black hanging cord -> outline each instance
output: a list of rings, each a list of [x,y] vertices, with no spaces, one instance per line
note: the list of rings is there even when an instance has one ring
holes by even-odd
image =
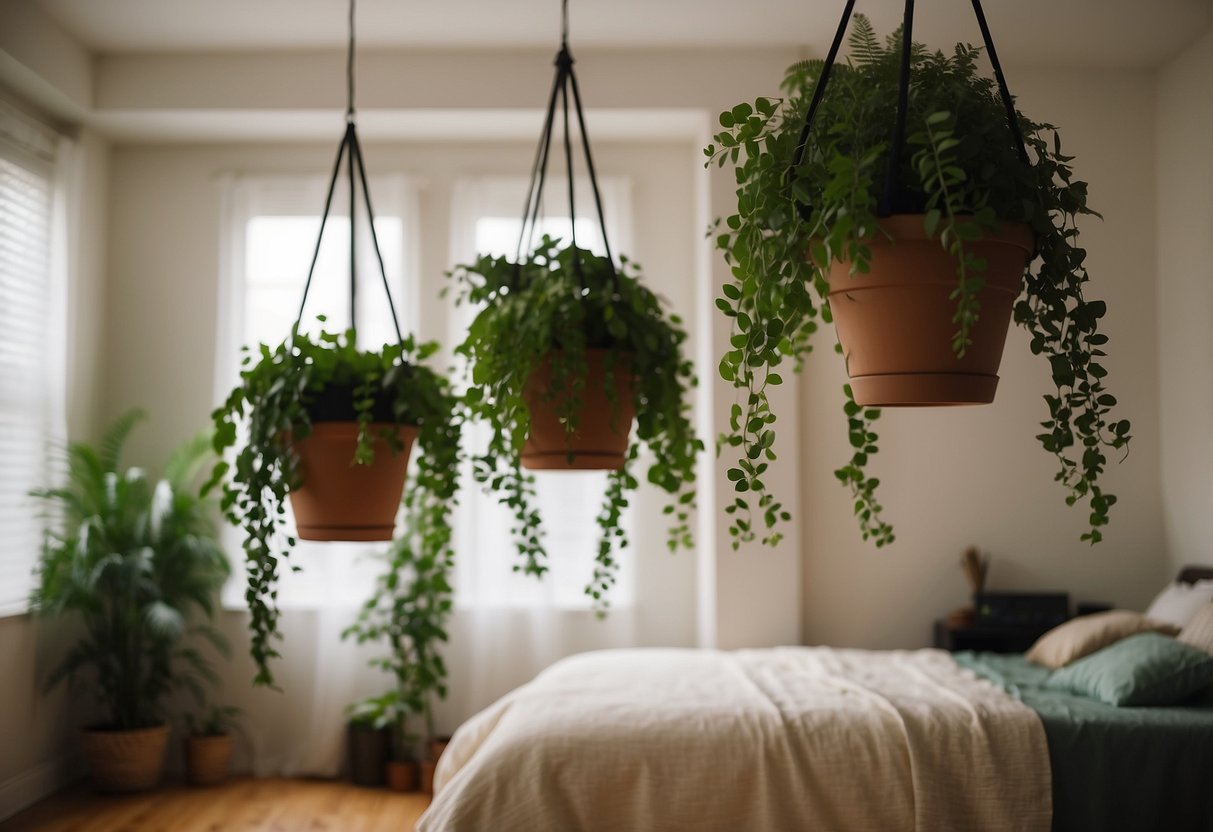
[[[331,209],[336,184],[342,160],[350,141],[350,136],[354,129],[354,125],[351,121],[347,126],[338,150],[327,192],[319,230],[308,272],[297,318],[292,328],[292,334],[296,333],[302,320],[307,298],[309,293],[317,263],[324,232]]]
[[[903,27],[903,39],[899,79],[898,102],[884,195],[878,207],[878,215],[884,216],[901,211],[913,211],[914,197],[903,192],[897,183],[900,170],[900,157],[904,147],[912,48],[913,0],[906,0]],[[786,179],[789,186],[795,179],[796,171],[803,159],[813,123],[856,0],[847,0],[841,20],[814,91]],[[994,73],[1019,158],[1026,164],[1030,162],[1012,99],[993,42],[980,0],[971,0],[974,11]],[[811,212],[810,206],[798,206],[802,217],[807,219]]]
[[[355,122],[354,94],[355,0],[350,0],[348,49],[347,54],[347,95],[346,128],[338,149],[328,187],[319,229],[297,317],[291,331],[293,337],[299,332],[319,255],[323,236],[331,210],[337,181],[344,157],[346,163],[349,192],[350,299],[350,322],[356,338],[356,311],[357,307],[356,280],[357,271],[356,244],[357,183],[361,184],[371,238],[397,339],[402,345],[404,340],[386,272],[385,262],[378,242],[368,181]]]
[[[355,52],[355,6],[356,0],[350,0],[349,7],[347,57],[347,103],[346,118],[347,122],[354,122],[355,112],[354,103],[355,97],[355,86],[354,82],[355,76],[354,68]]]
[[[614,262],[608,238],[606,232],[606,226],[602,200],[585,123],[584,115],[578,83],[575,74],[570,73],[569,80],[571,85],[587,168],[590,177],[596,209],[602,231],[603,244],[607,259],[611,262],[612,269],[614,269]]]
[[[563,118],[563,139],[566,164],[568,200],[570,207],[570,234],[573,251],[573,261],[574,269],[579,278],[582,276],[582,265],[579,251],[577,247],[576,230],[574,179],[574,171],[570,129],[568,84],[567,80],[572,70],[572,59],[568,52],[566,47],[562,47],[561,55],[568,66],[565,72],[566,83],[561,86],[561,91]]]
[[[543,130],[538,147],[528,192],[528,205],[523,217],[523,224],[520,233],[516,263],[521,264],[524,253],[528,253],[531,246],[541,207],[556,107],[565,77],[561,65],[563,50],[556,60],[557,71],[550,96]]]
[[[902,153],[904,145],[910,81],[914,0],[905,0],[903,23],[902,47],[899,74],[898,99],[895,121],[886,174],[885,193],[878,207],[878,215],[883,217],[906,209],[906,200],[899,186]]]
[[[990,60],[1007,116],[1008,124],[1016,141],[1018,154],[1023,164],[1029,164],[1029,158],[1012,97],[1009,91],[981,4],[980,0],[972,0],[972,5],[982,34],[985,47]]]
[[[600,189],[590,147],[581,96],[568,43],[568,0],[562,0],[561,45],[555,60],[556,71],[543,128],[533,164],[517,249],[516,261],[520,269],[524,254],[528,250],[538,224],[558,100],[562,110],[563,130],[563,143],[568,181],[568,194],[574,266],[580,276],[582,265],[576,239],[576,212],[572,138],[570,128],[570,98],[575,112],[605,250],[610,267],[612,283],[618,276],[609,243]]]
[[[356,160],[365,203],[366,211],[369,220],[368,224],[374,249],[378,262],[390,313],[398,341],[404,341],[391,291],[386,275],[386,268],[379,244],[373,218],[374,216],[369,186],[360,143],[355,132],[351,137],[352,159]]]
[[[847,0],[844,10],[811,100],[788,174],[788,180],[792,182],[796,170],[802,162],[810,132],[828,80],[853,10],[855,0]]]

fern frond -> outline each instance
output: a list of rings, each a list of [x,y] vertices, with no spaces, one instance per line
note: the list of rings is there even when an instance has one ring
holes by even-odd
[[[870,20],[863,14],[857,13],[852,16],[852,30],[848,38],[848,42],[852,56],[858,66],[863,67],[877,63],[882,56],[880,44]]]

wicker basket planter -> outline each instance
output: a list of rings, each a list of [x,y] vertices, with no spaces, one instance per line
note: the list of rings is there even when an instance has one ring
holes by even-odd
[[[228,734],[205,736],[188,736],[183,742],[186,765],[186,779],[189,784],[195,786],[209,786],[221,784],[226,781],[232,748],[232,737]]]
[[[86,729],[81,732],[81,745],[94,784],[99,790],[109,792],[130,792],[147,790],[156,786],[161,778],[168,736],[167,725],[128,731],[98,729]]]

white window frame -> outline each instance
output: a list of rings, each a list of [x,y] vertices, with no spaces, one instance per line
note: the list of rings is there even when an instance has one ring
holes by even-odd
[[[73,161],[72,142],[51,128],[4,101],[0,101],[0,158],[46,180],[49,193],[46,234],[45,273],[39,277],[45,281],[41,370],[19,387],[21,400],[40,406],[41,440],[41,467],[26,485],[32,488],[55,486],[62,480],[63,450],[67,440],[66,424],[68,233],[69,169]],[[6,518],[0,553],[0,617],[24,614],[28,609],[29,596],[36,583],[35,571],[45,526],[59,521],[34,499],[14,494],[14,518]],[[29,382],[42,384],[35,391]]]

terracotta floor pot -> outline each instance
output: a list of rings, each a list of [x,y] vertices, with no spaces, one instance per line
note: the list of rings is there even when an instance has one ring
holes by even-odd
[[[972,342],[963,358],[957,358],[952,348],[956,302],[948,297],[957,285],[956,259],[925,234],[922,215],[905,214],[879,220],[881,226],[893,239],[878,234],[870,243],[872,254],[870,273],[850,276],[850,261],[834,262],[829,270],[830,304],[856,402],[865,406],[915,406],[981,404],[993,401],[998,381],[998,370],[1014,303],[1020,292],[1024,270],[1033,248],[1033,236],[1028,225],[1007,223],[999,231],[965,247],[986,262],[986,286],[979,294],[979,321],[971,333]]]
[[[388,761],[386,768],[387,787],[391,790],[399,792],[414,792],[418,790],[420,782],[420,767],[417,761]]]
[[[232,748],[232,739],[229,734],[206,736],[190,736],[185,738],[183,742],[185,754],[187,783],[194,786],[209,786],[221,784],[226,781]]]
[[[109,792],[131,792],[151,789],[160,782],[168,737],[168,726],[162,725],[151,728],[125,731],[97,729],[86,729],[81,732],[81,745],[94,784],[99,790]]]
[[[349,725],[349,736],[350,773],[352,782],[356,785],[375,787],[384,785],[388,753],[389,735],[386,729],[379,730],[359,725]]]
[[[420,762],[420,791],[426,794],[433,794],[434,776],[437,762],[433,760],[424,760]]]
[[[374,441],[374,462],[369,465],[352,465],[357,439],[357,422],[316,422],[309,437],[293,443],[300,460],[301,487],[290,493],[299,539],[325,541],[374,541],[392,539],[411,447],[418,433],[417,427],[375,423],[370,427],[376,434],[385,428],[396,431],[403,445],[403,452],[393,453],[388,442],[378,436]]]
[[[617,406],[613,406],[606,392],[606,350],[586,350],[587,378],[583,389],[577,430],[570,436],[557,414],[565,395],[549,396],[552,376],[552,358],[548,358],[530,376],[524,393],[531,415],[530,433],[520,456],[523,467],[533,470],[609,470],[622,468],[627,453],[629,436],[635,412],[632,396],[632,378],[622,356],[617,358],[613,378]]]

